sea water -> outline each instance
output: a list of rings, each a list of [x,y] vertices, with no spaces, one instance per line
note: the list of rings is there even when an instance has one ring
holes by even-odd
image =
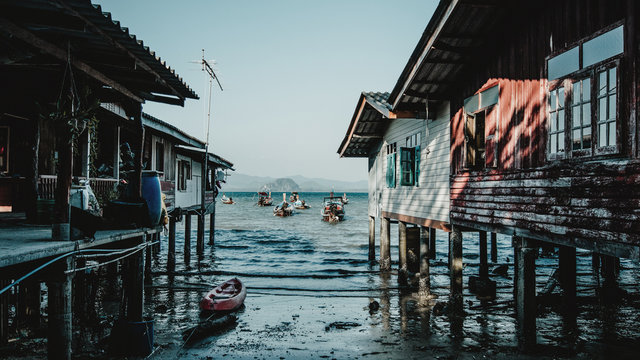
[[[272,207],[258,207],[256,193],[226,193],[236,202],[232,205],[216,203],[215,244],[209,246],[208,217],[205,234],[205,251],[200,257],[196,253],[196,219],[192,219],[191,258],[189,264],[184,262],[184,222],[177,225],[175,275],[166,274],[167,242],[164,236],[161,251],[153,260],[154,279],[146,291],[146,313],[155,320],[157,350],[153,356],[157,358],[392,358],[451,357],[518,357],[513,303],[513,250],[510,237],[498,235],[498,263],[490,263],[490,274],[497,265],[508,265],[508,274],[490,276],[497,284],[497,299],[492,302],[481,302],[465,288],[469,277],[478,273],[478,233],[464,233],[463,245],[465,316],[452,319],[443,312],[433,312],[433,304],[447,302],[449,281],[447,264],[448,234],[437,230],[436,259],[430,261],[432,292],[439,296],[428,306],[421,306],[414,289],[398,285],[396,271],[380,274],[377,263],[368,262],[368,201],[366,193],[349,193],[344,221],[333,224],[322,221],[321,210],[324,193],[300,193],[300,198],[312,207],[305,210],[295,210],[292,217],[274,217]],[[538,357],[572,356],[603,357],[615,352],[625,356],[638,350],[639,331],[637,325],[640,317],[637,297],[617,305],[602,304],[595,297],[598,279],[591,270],[590,252],[578,250],[578,295],[582,300],[576,321],[571,321],[553,307],[540,307],[538,317]],[[182,331],[196,324],[199,318],[198,302],[210,288],[234,276],[240,278],[249,289],[244,308],[239,312],[237,325],[183,348]],[[551,252],[536,259],[537,288],[540,292],[557,266],[557,257]],[[640,271],[635,263],[623,260],[619,280],[626,291],[637,295],[640,287],[637,282]],[[391,252],[393,270],[398,268],[397,225],[391,225]],[[280,202],[282,193],[273,193],[274,204]],[[376,244],[379,245],[379,223],[376,223]],[[368,307],[374,301],[380,308]]]

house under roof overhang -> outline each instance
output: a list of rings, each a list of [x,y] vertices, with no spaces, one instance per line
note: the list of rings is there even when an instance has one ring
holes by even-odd
[[[208,153],[208,162],[218,168],[225,170],[230,170],[235,171],[232,163],[225,159],[217,155],[212,153]],[[205,153],[205,149],[191,146],[177,145],[176,147],[176,151],[181,154],[195,158],[202,158],[203,154]]]
[[[543,6],[534,2],[527,2],[503,0],[441,0],[417,45],[389,97],[388,101],[394,111],[425,109],[425,102],[436,102],[451,99],[460,88],[463,77],[471,74],[475,65],[482,63],[484,54],[489,53],[500,41],[501,34],[497,32],[515,11],[522,13],[525,6],[532,10],[537,6]]]
[[[186,98],[197,99],[197,94],[159,57],[118,22],[113,20],[110,13],[102,12],[100,5],[93,5],[90,0],[28,0],[22,1],[0,0],[0,72],[11,74],[36,70],[45,71],[64,71],[66,64],[71,64],[75,70],[104,85],[98,95],[101,100],[108,102],[123,96],[140,104],[147,100],[183,106]]]

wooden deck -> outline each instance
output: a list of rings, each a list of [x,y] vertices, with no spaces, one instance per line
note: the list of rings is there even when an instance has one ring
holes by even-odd
[[[0,268],[36,260],[39,260],[59,255],[79,249],[85,249],[103,246],[112,243],[127,239],[144,236],[148,234],[154,234],[162,231],[162,227],[152,228],[126,229],[99,231],[94,236],[95,240],[85,239],[70,241],[55,241],[51,240],[51,225],[15,225],[0,227]]]

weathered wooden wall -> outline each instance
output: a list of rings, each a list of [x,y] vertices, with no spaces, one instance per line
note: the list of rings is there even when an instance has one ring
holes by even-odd
[[[637,100],[634,89],[638,82],[636,70],[637,29],[635,22],[637,7],[633,1],[579,0],[541,2],[538,11],[515,14],[495,36],[498,41],[491,47],[482,50],[474,59],[481,59],[470,69],[460,88],[459,97],[452,102],[451,139],[451,222],[492,231],[508,232],[523,231],[526,236],[543,239],[595,244],[640,244],[637,209],[640,202],[640,166],[637,160]],[[622,131],[622,152],[616,155],[562,160],[553,162],[546,160],[547,124],[547,110],[546,57],[556,51],[568,48],[578,41],[604,28],[621,21],[625,24],[625,53],[620,66],[619,119]],[[463,158],[464,145],[462,100],[494,82],[501,86],[497,114],[497,167],[471,171],[464,169]]]

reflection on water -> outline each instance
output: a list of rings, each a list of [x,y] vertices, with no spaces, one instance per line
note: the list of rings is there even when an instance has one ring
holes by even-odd
[[[201,259],[184,262],[184,228],[178,223],[176,245],[176,275],[166,275],[167,245],[164,237],[161,253],[155,257],[153,285],[147,290],[146,311],[154,317],[156,342],[162,347],[153,355],[157,358],[191,357],[234,358],[305,358],[311,355],[332,358],[370,357],[389,358],[421,357],[427,355],[448,357],[461,352],[510,355],[517,354],[512,290],[513,280],[512,265],[505,276],[491,276],[497,283],[497,298],[491,302],[480,302],[464,288],[464,314],[449,315],[445,304],[448,298],[447,233],[437,231],[436,260],[431,260],[431,291],[439,297],[426,305],[420,303],[416,289],[407,289],[398,284],[396,271],[381,273],[368,260],[367,194],[350,194],[344,223],[330,224],[321,221],[320,206],[324,194],[300,193],[312,209],[298,210],[290,217],[273,217],[271,208],[254,206],[257,200],[252,193],[233,193],[234,205],[217,204],[215,247],[207,245]],[[639,349],[638,299],[629,299],[614,307],[598,303],[589,253],[578,251],[578,314],[569,315],[554,306],[539,307],[538,342],[544,350],[539,356],[553,357],[559,348],[563,354],[600,357],[615,352],[628,356]],[[239,276],[249,288],[244,311],[239,317],[238,326],[222,334],[207,338],[191,347],[181,349],[180,331],[193,325],[199,315],[198,302],[211,286],[233,276]],[[465,288],[468,276],[478,273],[478,239],[475,233],[465,233],[463,245]],[[623,259],[620,279],[628,292],[638,294],[638,266]],[[557,265],[557,257],[551,256],[537,259],[537,276],[538,290],[542,288]],[[513,264],[513,252],[510,238],[498,235],[498,264],[490,264],[490,272],[498,265]],[[397,227],[392,225],[392,250],[393,268],[397,269]],[[192,220],[191,250],[195,252],[196,220]],[[336,323],[348,323],[352,325],[332,327]],[[375,301],[379,308],[368,306]]]

